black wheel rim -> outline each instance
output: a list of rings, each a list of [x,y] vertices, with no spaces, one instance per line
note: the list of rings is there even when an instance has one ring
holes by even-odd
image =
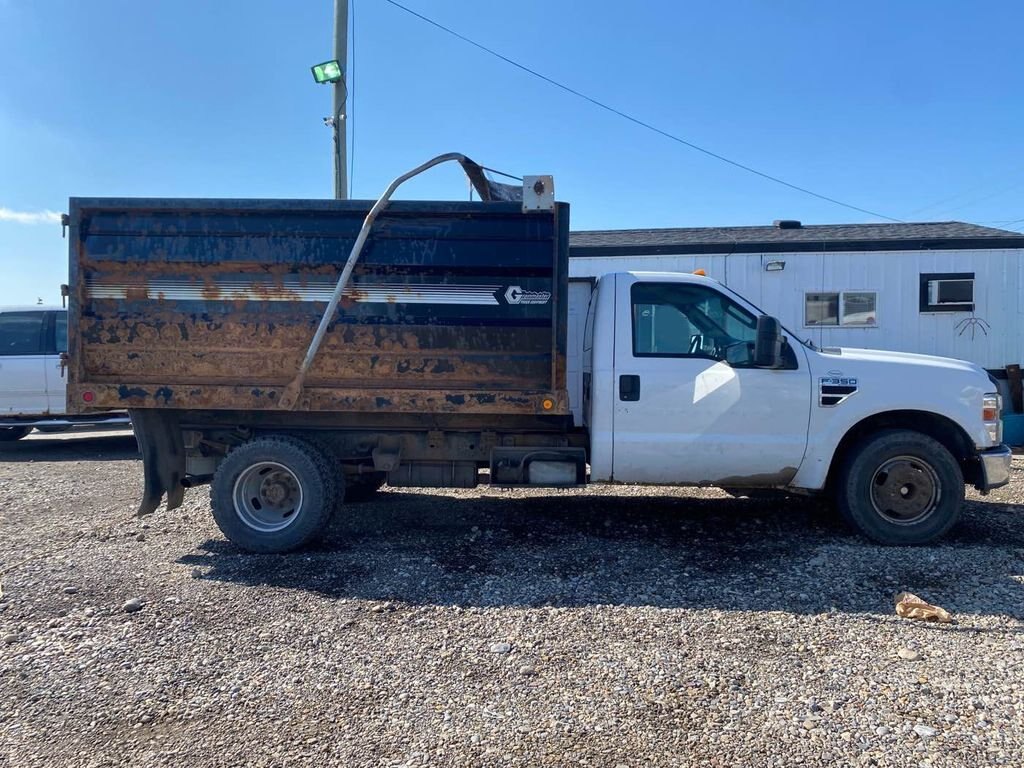
[[[870,491],[871,501],[876,513],[889,522],[899,525],[911,525],[921,523],[933,514],[941,497],[941,486],[936,471],[928,462],[913,456],[899,456],[888,460],[878,467],[872,476]]]

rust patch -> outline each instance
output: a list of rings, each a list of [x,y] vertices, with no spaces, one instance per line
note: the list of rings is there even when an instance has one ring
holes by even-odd
[[[205,299],[212,300],[218,300],[221,295],[220,289],[213,280],[212,277],[206,276],[203,281],[203,285],[201,289],[201,294]],[[193,275],[193,280],[197,277]]]
[[[122,406],[119,384],[127,381],[127,402],[144,407],[274,409],[283,387],[293,380],[322,314],[324,303],[301,302],[297,285],[308,285],[315,274],[338,278],[338,265],[271,264],[252,262],[185,264],[155,260],[145,263],[145,279],[171,277],[191,286],[191,296],[217,303],[197,310],[192,299],[168,299],[160,292],[156,303],[139,273],[139,265],[82,258],[83,269],[95,267],[105,280],[131,286],[131,298],[150,300],[125,307],[122,300],[82,297],[77,332],[74,383],[107,391],[106,407]],[[357,287],[342,297],[343,317],[330,328],[305,383],[311,411],[567,414],[569,404],[564,390],[565,362],[562,354],[552,355],[552,331],[549,327],[523,328],[503,335],[491,325],[427,325],[392,306],[380,310],[382,322],[356,322],[346,311],[367,293]],[[540,406],[543,396],[556,399],[556,408],[544,412]],[[228,274],[238,291],[217,286]],[[373,267],[372,274],[388,274],[388,268]],[[279,299],[270,307],[260,299]],[[384,297],[393,306],[397,294]]]
[[[750,475],[737,475],[706,482],[704,484],[726,487],[749,488],[770,488],[789,485],[799,470],[795,467],[786,467],[775,473],[766,473]]]

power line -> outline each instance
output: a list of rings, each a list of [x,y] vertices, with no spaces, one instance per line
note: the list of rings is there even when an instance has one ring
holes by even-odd
[[[932,208],[941,208],[940,212],[951,212],[967,206],[984,200],[1013,188],[1018,183],[1012,182],[1009,188],[1000,188],[995,194],[978,199],[952,209],[948,207],[942,208],[948,203],[954,203],[974,193],[990,188],[991,184],[997,177],[990,175],[984,182],[911,211],[909,215],[916,215]],[[1024,169],[1024,166],[1013,169],[1012,173],[1015,178]]]
[[[1016,181],[991,193],[978,198],[974,198],[963,204],[950,208],[945,208],[940,211],[941,215],[945,216],[955,212],[975,205],[978,203],[986,201],[1018,188],[1024,185],[1024,181]]]
[[[646,129],[687,147],[752,174],[802,193],[848,209],[893,222],[902,222],[902,220],[850,204],[800,186],[721,155],[644,121],[540,73],[417,12],[394,0],[384,1],[442,31],[491,55],[545,82]]]

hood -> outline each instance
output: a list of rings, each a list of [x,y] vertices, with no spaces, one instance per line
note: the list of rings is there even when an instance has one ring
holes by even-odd
[[[979,366],[973,363],[958,359],[911,353],[855,348],[827,348],[818,350],[824,359],[835,359],[838,366],[846,362],[856,363],[860,362],[920,366],[976,374],[988,378],[988,374]]]

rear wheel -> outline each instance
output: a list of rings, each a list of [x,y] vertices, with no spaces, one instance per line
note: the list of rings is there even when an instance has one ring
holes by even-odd
[[[0,442],[12,442],[20,439],[26,436],[32,431],[32,427],[4,427],[0,428]]]
[[[334,468],[319,447],[303,440],[288,436],[269,436],[254,439],[232,450],[218,467],[211,484],[211,504],[215,520],[226,537],[238,546],[251,552],[276,553],[295,550],[316,540],[325,530],[335,505],[337,494]]]
[[[845,518],[862,533],[877,542],[889,545],[917,545],[934,541],[953,527],[959,518],[964,497],[964,479],[958,461],[942,444],[927,435],[907,430],[886,430],[862,441],[848,456],[840,472],[836,489],[838,507]]]

